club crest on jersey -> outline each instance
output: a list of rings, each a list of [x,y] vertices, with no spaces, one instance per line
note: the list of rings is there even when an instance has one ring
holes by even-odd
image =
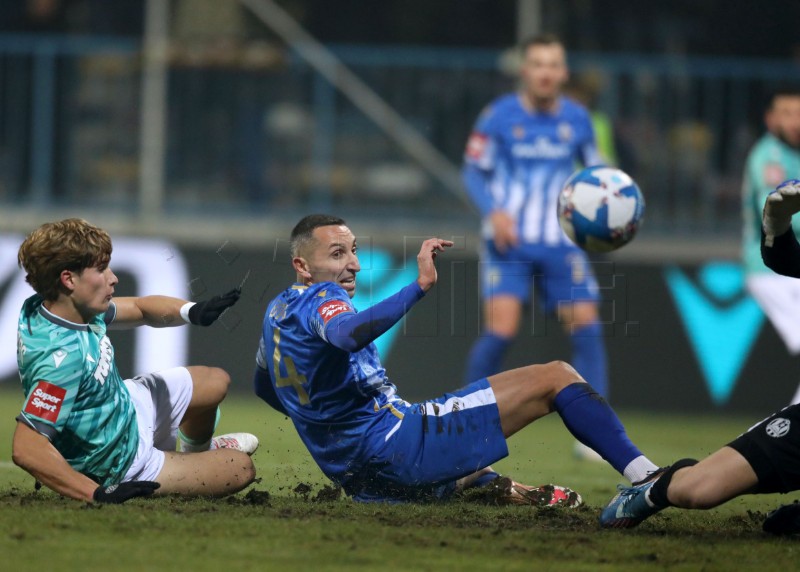
[[[766,433],[771,437],[775,438],[779,438],[785,436],[789,432],[790,428],[790,420],[783,418],[777,418],[772,421],[766,426]]]
[[[331,300],[323,304],[318,308],[318,312],[323,321],[323,324],[327,324],[332,318],[343,312],[352,312],[353,310],[351,306],[347,302],[339,300]]]
[[[512,130],[512,134],[515,139],[520,139],[524,138],[525,134],[525,129],[520,125],[515,125]]]
[[[558,124],[557,130],[558,136],[561,141],[567,142],[571,140],[573,136],[573,131],[571,126],[567,122],[563,122]]]
[[[65,389],[43,381],[39,381],[30,395],[24,409],[24,412],[52,423],[56,423],[66,393]]]

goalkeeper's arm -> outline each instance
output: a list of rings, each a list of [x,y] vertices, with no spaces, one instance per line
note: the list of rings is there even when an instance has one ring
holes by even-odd
[[[794,214],[800,210],[800,180],[793,179],[780,184],[775,191],[768,196],[765,204],[762,218],[761,241],[761,252],[764,263],[776,273],[795,278],[800,278],[800,246],[792,229],[791,221]]]
[[[771,246],[767,246],[766,240],[767,236],[762,229],[761,253],[764,264],[778,274],[795,278],[800,278],[800,246],[794,233],[791,228],[778,236],[773,237]]]

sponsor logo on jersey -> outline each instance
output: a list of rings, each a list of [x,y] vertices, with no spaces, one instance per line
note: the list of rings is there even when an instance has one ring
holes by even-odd
[[[18,335],[17,340],[17,346],[18,344],[17,352],[17,356],[19,365],[22,366],[24,362],[24,357],[27,351],[27,349],[23,342],[22,337]]]
[[[322,319],[324,324],[326,324],[334,317],[344,312],[352,312],[353,308],[347,302],[339,300],[331,300],[323,304],[318,308],[318,312]]]
[[[60,349],[55,351],[52,355],[54,362],[56,368],[61,367],[60,366],[67,355],[66,351]]]
[[[475,161],[479,161],[483,159],[488,146],[488,137],[485,135],[474,131],[469,137],[466,149],[466,153],[467,157]]]
[[[771,437],[775,438],[779,438],[785,436],[789,432],[790,428],[790,420],[783,418],[776,418],[769,423],[766,427],[766,433]]]
[[[102,385],[106,382],[108,376],[111,370],[111,366],[113,359],[113,349],[110,340],[106,335],[100,341],[100,359],[92,377]]]
[[[554,143],[545,137],[539,137],[532,143],[517,143],[512,146],[512,154],[515,158],[528,159],[558,159],[565,158],[570,156],[570,149],[568,145],[561,143]]]
[[[25,407],[24,412],[52,423],[56,423],[67,390],[44,381],[39,381],[30,395]]]
[[[767,163],[764,167],[763,177],[768,186],[774,187],[778,185],[786,179],[786,174],[783,166],[779,163]]]

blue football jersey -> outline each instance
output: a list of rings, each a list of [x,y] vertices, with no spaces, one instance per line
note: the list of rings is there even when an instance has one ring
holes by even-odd
[[[345,290],[334,283],[327,282],[308,286],[296,284],[284,291],[269,304],[263,325],[263,331],[257,359],[258,366],[268,371],[273,388],[255,390],[260,395],[275,393],[294,423],[299,435],[322,470],[329,478],[343,485],[397,429],[409,404],[396,395],[396,387],[389,381],[373,342],[354,354],[340,349],[327,342],[326,329],[333,318],[341,314],[356,312]],[[255,383],[267,383],[266,376],[260,376]]]
[[[488,176],[488,185],[481,189],[469,188],[472,197],[481,208],[489,204],[491,209],[502,209],[517,218],[519,239],[525,243],[550,245],[571,244],[560,228],[557,217],[557,197],[565,181],[579,165],[590,166],[602,163],[596,144],[590,116],[586,109],[567,97],[559,98],[557,111],[550,113],[524,108],[520,94],[514,93],[502,96],[491,103],[479,117],[468,142],[465,153],[465,165],[476,167]],[[485,221],[483,232],[486,238],[491,238],[492,226]]]

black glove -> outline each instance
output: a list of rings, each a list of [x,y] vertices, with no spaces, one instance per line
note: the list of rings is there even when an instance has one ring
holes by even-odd
[[[154,491],[160,487],[160,483],[149,481],[131,481],[105,487],[98,487],[93,494],[93,500],[98,503],[121,504],[134,497],[147,496],[152,495]]]
[[[224,294],[215,296],[207,300],[198,302],[191,306],[188,312],[189,321],[194,325],[209,326],[218,319],[223,312],[239,300],[242,288],[238,287]]]

